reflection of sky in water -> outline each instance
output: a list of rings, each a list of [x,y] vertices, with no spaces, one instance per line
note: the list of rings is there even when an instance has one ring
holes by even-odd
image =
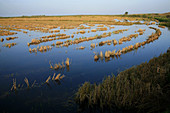
[[[48,112],[52,111],[63,112],[75,112],[75,106],[68,106],[68,99],[71,98],[79,86],[86,81],[95,82],[101,82],[104,76],[109,75],[112,73],[115,75],[121,71],[133,66],[149,60],[154,57],[156,57],[163,53],[168,49],[170,41],[169,38],[170,33],[167,28],[164,29],[160,28],[162,34],[159,39],[136,50],[123,55],[119,58],[111,58],[109,62],[101,61],[95,62],[93,58],[94,54],[93,52],[97,52],[116,49],[117,50],[124,48],[126,46],[133,45],[138,42],[142,42],[148,38],[148,36],[155,30],[147,28],[150,26],[141,25],[123,26],[114,25],[115,29],[108,29],[108,31],[100,31],[87,33],[89,29],[85,29],[86,32],[85,34],[75,34],[73,39],[69,38],[74,41],[74,38],[95,36],[96,34],[99,35],[105,32],[110,32],[121,29],[130,29],[122,34],[113,34],[109,37],[71,45],[67,48],[68,47],[58,48],[52,48],[52,50],[45,53],[29,53],[28,49],[27,42],[31,42],[31,39],[37,37],[46,36],[55,33],[45,33],[30,31],[28,31],[28,34],[24,34],[21,32],[12,36],[18,36],[19,38],[14,40],[1,42],[0,45],[0,95],[0,108],[6,109],[11,108],[12,111],[24,111],[28,109],[32,108],[32,111],[36,112]],[[62,80],[60,86],[58,83],[50,81],[50,86],[44,85],[39,88],[34,88],[29,90],[19,91],[16,96],[13,92],[7,98],[4,93],[5,92],[11,89],[12,83],[12,79],[15,78],[17,79],[17,84],[24,84],[24,78],[27,77],[32,84],[35,79],[39,83],[41,83],[47,79],[49,75],[53,76],[53,73],[60,73],[65,74],[66,77]],[[114,44],[109,45],[99,46],[90,51],[90,43],[98,43],[105,40],[110,40],[114,39],[118,40],[124,36],[127,36],[136,32],[139,28],[146,29],[143,35],[139,35],[136,39],[134,38],[129,42],[125,42],[121,45],[112,46]],[[57,71],[49,69],[49,61],[54,64],[60,62],[65,61],[67,57],[71,59],[70,71],[65,70],[57,70]],[[15,46],[10,48],[2,47],[3,44],[12,42],[16,42],[18,44]],[[73,32],[82,30],[69,29],[64,32],[62,29],[60,33],[65,33],[68,35],[73,34]],[[55,44],[57,40],[53,41],[39,44],[40,45],[50,45],[54,42]],[[83,50],[76,50],[76,48],[81,46],[87,47]],[[31,45],[30,48],[36,47],[39,45]],[[158,28],[155,24],[151,26]],[[96,28],[97,24],[96,26],[90,28],[92,29]],[[14,74],[12,78],[9,74]],[[1,36],[5,38],[10,36]],[[68,40],[68,39],[64,39],[63,41]]]

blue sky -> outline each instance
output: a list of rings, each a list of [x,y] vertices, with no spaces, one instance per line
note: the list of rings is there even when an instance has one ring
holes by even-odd
[[[128,10],[129,14],[145,13],[159,13],[170,12],[170,0],[0,0],[0,16],[9,16],[36,15],[71,15],[90,14],[123,14],[126,10],[127,12]]]

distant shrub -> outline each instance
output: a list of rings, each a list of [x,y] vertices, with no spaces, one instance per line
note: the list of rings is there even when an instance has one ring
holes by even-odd
[[[125,12],[125,15],[128,15],[128,12]]]

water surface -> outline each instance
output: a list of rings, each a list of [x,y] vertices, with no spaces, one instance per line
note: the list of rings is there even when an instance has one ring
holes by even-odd
[[[121,29],[130,29],[119,34],[113,34],[109,37],[71,45],[67,47],[58,48],[54,47],[49,51],[45,52],[30,53],[27,44],[32,39],[36,37],[40,37],[49,35],[55,33],[43,33],[34,31],[30,31],[26,34],[19,32],[15,36],[20,37],[16,39],[8,41],[0,42],[0,108],[1,112],[10,112],[14,113],[19,112],[58,112],[70,112],[74,113],[77,111],[77,107],[74,103],[73,98],[75,93],[80,85],[86,81],[99,83],[105,76],[113,74],[116,75],[121,71],[122,71],[133,66],[141,64],[143,62],[148,62],[151,58],[159,56],[162,53],[166,52],[166,51],[170,45],[170,31],[166,28],[159,28],[163,34],[158,39],[153,42],[128,53],[124,54],[117,58],[112,58],[107,62],[99,60],[100,61],[95,62],[93,57],[95,52],[104,52],[108,50],[118,50],[130,45],[133,45],[138,42],[142,42],[146,40],[148,36],[155,32],[153,29],[149,29],[150,26],[157,28],[157,25],[152,25],[148,26],[144,25],[134,25],[128,26],[114,25],[115,29],[109,29],[109,27],[107,31],[100,31],[87,33],[88,29],[84,30],[87,32],[84,34],[75,34],[74,38],[69,40],[73,40],[75,38],[84,37],[88,37],[98,35],[100,35],[105,32],[110,32]],[[128,42],[123,42],[123,44],[114,46],[113,44],[110,45],[98,46],[91,50],[90,43],[98,43],[102,41],[116,39],[117,41],[124,36],[127,36],[136,32],[139,28],[146,29],[143,35],[140,35],[136,38],[132,38],[132,40]],[[50,69],[49,61],[54,64],[60,62],[65,61],[67,57],[71,59],[71,62],[69,70],[65,69],[61,70],[54,70]],[[61,82],[50,81],[49,85],[43,84],[50,74],[51,76],[55,73],[60,73],[65,75],[65,78],[60,81]],[[13,78],[16,78],[17,84],[24,84],[23,89],[16,92],[10,90],[12,86],[12,82]],[[27,77],[31,85],[36,79],[37,87],[27,89],[24,80],[25,77]],[[60,33],[64,33],[70,36],[74,32],[81,31],[77,29],[72,29],[64,31],[60,29]],[[3,48],[3,44],[15,42],[18,44],[10,48],[4,47]],[[55,41],[48,42],[39,44],[39,46],[44,45],[51,45],[52,43],[56,43],[56,39]],[[83,50],[77,50],[76,48],[82,46],[87,47]],[[31,45],[30,48],[38,47],[36,45]],[[5,39],[5,38],[10,36],[0,36]],[[91,28],[96,28],[97,25]],[[59,41],[64,41],[68,39],[66,39]]]

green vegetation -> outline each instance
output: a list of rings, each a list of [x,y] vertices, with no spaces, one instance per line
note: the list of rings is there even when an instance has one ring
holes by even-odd
[[[162,22],[159,24],[165,26],[170,27],[170,22]]]
[[[160,23],[160,25],[164,25],[165,26],[170,27],[170,13],[158,14],[159,13],[154,13],[152,14],[137,14],[127,15],[123,15],[124,18],[124,16],[129,17],[136,17],[147,18],[153,20],[158,20]]]
[[[161,22],[170,22],[170,18],[162,17],[155,17],[155,19],[159,20]]]
[[[165,112],[169,111],[170,105],[170,52],[168,49],[167,53],[165,53],[156,58],[151,59],[148,63],[146,62],[139,65],[135,67],[133,67],[122,72],[116,77],[114,75],[106,77],[103,81],[103,82],[97,85],[98,84],[91,84],[88,82],[86,82],[79,88],[75,98],[76,102],[79,106],[81,111],[85,110],[88,111],[94,111],[99,110],[102,112],[116,112],[120,110],[126,112],[143,112],[141,113],[150,112]]]

